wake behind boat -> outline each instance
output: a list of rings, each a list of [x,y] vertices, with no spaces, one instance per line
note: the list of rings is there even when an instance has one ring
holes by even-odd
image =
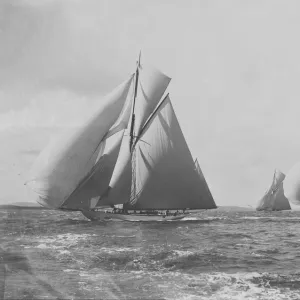
[[[33,167],[30,178],[26,183],[38,196],[37,200],[41,205],[55,209],[68,210],[78,210],[91,220],[108,218],[126,220],[175,220],[186,217],[186,213],[179,213],[180,210],[207,209],[217,208],[198,163],[194,162],[174,111],[169,94],[164,95],[171,80],[168,76],[153,68],[141,63],[140,56],[135,73],[126,81],[110,93],[95,114],[75,133],[62,136],[59,141],[51,144],[40,154]],[[123,209],[111,213],[102,209],[115,205],[122,205]],[[169,212],[172,210],[178,212],[175,216],[168,213],[152,214],[153,210]],[[136,210],[144,213],[134,214]]]

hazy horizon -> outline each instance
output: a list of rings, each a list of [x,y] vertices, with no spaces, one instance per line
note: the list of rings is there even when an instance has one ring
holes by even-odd
[[[217,205],[254,206],[271,183],[275,167],[286,173],[299,160],[300,148],[298,108],[300,69],[300,44],[297,39],[297,29],[300,24],[300,1],[238,1],[190,0],[186,1],[96,0],[1,0],[0,5],[0,132],[1,150],[0,179],[1,189],[0,204],[12,201],[31,200],[24,188],[25,175],[37,154],[60,128],[78,126],[105,94],[129,76],[134,70],[138,52],[142,49],[142,58],[150,62],[173,79],[168,90],[181,126],[193,156],[197,158],[210,187]]]

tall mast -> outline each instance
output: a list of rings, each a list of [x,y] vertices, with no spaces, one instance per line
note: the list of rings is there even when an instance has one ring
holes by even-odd
[[[141,55],[141,51],[140,50],[139,57],[139,58],[137,62],[137,66],[135,74],[135,84],[134,97],[133,102],[132,119],[130,133],[130,148],[132,151],[132,147],[134,139],[134,133],[135,115],[135,104],[137,93],[138,84],[139,76],[139,71]]]

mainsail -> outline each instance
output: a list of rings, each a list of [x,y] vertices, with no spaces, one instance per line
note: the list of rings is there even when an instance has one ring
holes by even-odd
[[[274,173],[273,180],[271,185],[263,197],[259,201],[256,208],[257,211],[267,210],[271,211],[276,210],[290,210],[291,208],[288,199],[285,197],[283,189],[283,184],[285,177],[285,175],[280,171],[276,169]]]
[[[67,200],[86,177],[91,175],[90,171],[94,169],[105,150],[104,140],[109,136],[117,132],[122,129],[122,122],[118,122],[121,115],[125,119],[127,118],[126,101],[132,81],[133,75],[128,80],[123,83],[106,96],[100,107],[92,118],[79,130],[72,134],[61,136],[59,140],[45,148],[36,161],[31,173],[31,177],[26,184],[39,195],[38,202],[43,205],[53,208],[59,208]],[[110,128],[115,131],[112,134]]]
[[[284,189],[284,193],[287,198],[292,204],[296,205],[300,205],[300,162],[298,162],[298,163],[294,165],[290,171],[287,174],[283,184]]]
[[[131,200],[123,205],[127,209],[205,209],[216,208],[214,201],[201,180],[199,183],[199,175],[195,172],[193,159],[183,135],[170,100],[169,96],[167,95],[151,117],[141,130],[141,134],[136,143],[132,158],[133,171],[135,175],[132,181],[132,188],[133,194]]]
[[[195,163],[196,172],[198,173],[201,181],[206,190],[207,194],[210,195],[211,199],[213,199],[212,195],[209,188],[204,176],[203,172],[202,171],[197,158],[196,158],[194,163]]]

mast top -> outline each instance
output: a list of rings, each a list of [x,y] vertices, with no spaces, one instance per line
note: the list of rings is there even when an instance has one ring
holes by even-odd
[[[141,56],[141,51],[140,49],[139,54],[138,61],[136,62],[137,64],[137,68],[141,67],[140,66]]]

